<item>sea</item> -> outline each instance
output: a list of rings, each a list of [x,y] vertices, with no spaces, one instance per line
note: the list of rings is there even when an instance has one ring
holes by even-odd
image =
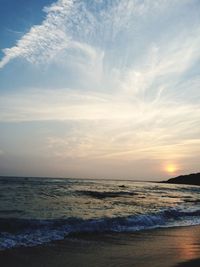
[[[10,249],[14,247],[29,246],[35,246],[48,243],[57,240],[61,240],[79,233],[120,233],[124,232],[131,233],[137,231],[147,231],[151,229],[196,225],[200,224],[200,187],[196,186],[167,184],[163,183],[125,181],[98,180],[94,180],[55,178],[40,178],[0,177],[0,250]]]

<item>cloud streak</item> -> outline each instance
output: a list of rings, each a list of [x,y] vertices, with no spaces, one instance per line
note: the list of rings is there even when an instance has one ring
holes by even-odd
[[[156,12],[161,12],[169,7],[172,8],[179,2],[175,1],[169,5],[168,1],[159,1],[153,2],[148,0],[142,1],[135,0],[113,1],[92,2],[73,0],[59,0],[50,6],[44,8],[44,12],[46,12],[46,17],[41,25],[35,25],[20,39],[18,41],[14,47],[3,49],[4,56],[0,62],[0,68],[2,68],[12,60],[19,57],[27,60],[32,63],[44,62],[48,62],[57,55],[60,51],[72,48],[76,49],[81,47],[81,50],[88,53],[88,45],[95,45],[102,48],[104,48],[107,42],[114,42],[119,35],[123,35],[122,32],[129,32],[134,30],[134,28],[138,23],[137,21],[140,15],[141,18],[152,13],[156,16]]]
[[[59,121],[65,124],[71,121],[78,125],[77,130],[71,132],[70,129],[68,135],[63,134],[48,137],[48,146],[51,151],[56,157],[113,159],[133,160],[150,157],[156,159],[160,157],[168,159],[172,156],[179,159],[189,154],[196,155],[198,151],[199,137],[200,132],[199,125],[199,119],[200,109],[198,104],[192,104],[179,103],[168,100],[156,102],[133,102],[132,100],[120,98],[118,94],[114,96],[110,97],[106,94],[88,93],[84,95],[80,92],[76,92],[69,90],[66,94],[66,90],[48,91],[44,93],[34,91],[24,95],[16,95],[1,99],[1,121],[14,122],[43,121]]]

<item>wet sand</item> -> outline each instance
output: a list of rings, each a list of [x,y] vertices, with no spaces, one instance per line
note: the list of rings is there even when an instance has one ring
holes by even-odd
[[[185,227],[166,229],[160,229],[135,233],[117,234],[85,234],[68,237],[64,240],[41,246],[28,248],[17,248],[4,251],[0,251],[0,266],[3,267],[118,267],[191,267],[200,267],[200,226],[192,226],[190,227]]]

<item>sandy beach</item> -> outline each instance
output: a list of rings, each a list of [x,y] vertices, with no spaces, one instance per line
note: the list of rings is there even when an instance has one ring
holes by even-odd
[[[141,232],[121,234],[87,234],[72,236],[65,239],[65,240],[47,244],[42,246],[23,248],[24,247],[1,251],[0,254],[0,267],[56,267],[95,267],[101,267],[105,266],[110,267],[118,266],[129,267],[177,267],[200,266],[200,226],[192,226],[190,227],[185,227],[162,229],[153,230]]]

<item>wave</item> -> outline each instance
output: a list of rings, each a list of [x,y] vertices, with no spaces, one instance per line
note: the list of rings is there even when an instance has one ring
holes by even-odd
[[[0,209],[0,214],[8,214],[6,215],[11,214],[17,214],[15,213],[19,214],[23,214],[25,212],[23,210],[13,209],[14,210],[8,209],[9,210],[3,209],[1,211]]]
[[[93,191],[87,190],[83,191],[79,190],[81,191],[76,191],[76,194],[78,194],[91,197],[94,198],[100,199],[111,198],[121,197],[128,196],[132,196],[137,194],[135,192],[123,191],[113,191],[105,192],[107,191],[102,192],[98,191]]]
[[[177,209],[166,209],[157,213],[141,214],[131,216],[107,218],[89,219],[85,220],[80,218],[54,219],[48,220],[6,218],[0,218],[0,249],[6,249],[21,246],[33,246],[49,242],[55,240],[59,240],[63,239],[67,236],[79,233],[95,233],[118,232],[131,232],[156,228],[200,224],[200,210],[188,211]]]
[[[200,199],[183,199],[184,202],[197,204],[200,203]]]

